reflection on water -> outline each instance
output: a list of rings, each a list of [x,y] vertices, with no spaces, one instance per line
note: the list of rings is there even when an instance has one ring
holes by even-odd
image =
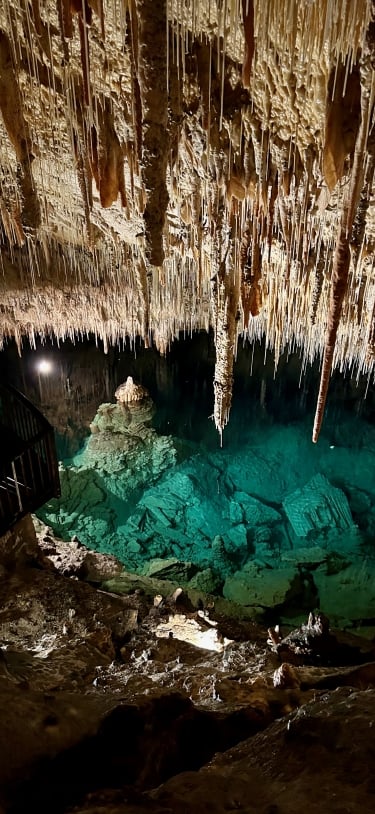
[[[76,534],[87,546],[114,553],[130,569],[165,577],[173,573],[174,579],[204,592],[219,595],[262,614],[271,608],[280,616],[296,616],[317,604],[341,623],[370,624],[375,617],[375,460],[374,393],[365,380],[357,383],[334,374],[322,435],[317,446],[310,442],[318,383],[318,368],[309,368],[301,379],[299,357],[282,358],[276,376],[270,354],[265,357],[264,347],[239,346],[235,370],[233,407],[222,450],[212,421],[214,350],[212,337],[203,332],[173,345],[167,358],[140,347],[120,351],[112,349],[106,357],[93,342],[27,351],[20,361],[12,347],[0,356],[1,373],[38,404],[56,429],[59,457],[63,460],[61,501],[52,501],[40,514],[66,540]],[[130,375],[148,389],[156,407],[152,422],[138,414],[136,420],[113,408],[98,408],[102,403],[114,402],[114,389]],[[94,419],[94,433],[90,436],[89,425]]]
[[[18,388],[40,407],[55,427],[60,458],[70,457],[89,432],[88,428],[100,403],[114,401],[114,391],[129,375],[147,388],[157,408],[154,424],[157,431],[202,444],[207,448],[216,449],[219,439],[210,418],[213,411],[213,378],[215,355],[212,335],[202,332],[173,344],[167,357],[161,357],[156,351],[139,346],[120,350],[112,348],[106,356],[93,340],[74,345],[69,341],[55,345],[38,345],[35,351],[25,347],[21,359],[13,343],[0,355],[0,376]],[[318,387],[318,364],[301,375],[301,361],[298,355],[281,358],[275,375],[272,356],[260,344],[253,347],[240,342],[235,366],[234,395],[230,422],[224,433],[224,442],[227,447],[241,442],[256,424],[285,424],[313,417]],[[325,434],[340,444],[340,422],[360,416],[372,422],[375,414],[374,390],[363,378],[359,383],[335,373],[332,378],[325,422]]]

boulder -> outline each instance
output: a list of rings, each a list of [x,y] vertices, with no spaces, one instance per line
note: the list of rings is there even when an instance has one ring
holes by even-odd
[[[146,563],[143,569],[143,575],[151,578],[170,580],[176,582],[187,582],[193,577],[197,570],[195,566],[190,562],[182,562],[175,558],[171,558],[169,559],[154,559]]]
[[[286,497],[283,502],[284,509],[295,534],[299,537],[307,537],[310,532],[335,528],[339,530],[347,530],[355,527],[347,499],[342,490],[335,488],[322,474],[317,474],[302,488],[297,490]]]
[[[336,572],[332,573],[328,563],[319,567],[314,573],[314,581],[319,593],[320,605],[330,617],[341,624],[350,620],[355,623],[364,620],[375,618],[375,566],[374,562],[353,563]]]
[[[280,606],[299,595],[303,588],[297,569],[291,567],[275,570],[268,568],[261,568],[256,562],[248,562],[243,569],[226,578],[224,583],[223,594],[225,598],[241,605],[271,608]]]
[[[328,555],[327,550],[317,546],[312,546],[308,547],[303,547],[294,549],[287,551],[283,551],[281,554],[281,561],[284,563],[294,564],[295,566],[302,565],[308,568],[315,568],[326,561]]]
[[[160,814],[169,811],[185,813],[189,811],[219,814],[234,810],[266,814],[299,814],[302,810],[313,814],[342,814],[352,812],[371,814],[374,805],[373,782],[370,766],[375,747],[375,727],[371,726],[373,718],[374,690],[355,691],[351,688],[342,688],[331,694],[324,693],[317,700],[313,698],[303,709],[291,713],[287,719],[280,718],[266,729],[233,748],[228,754],[217,753],[214,758],[198,772],[184,772],[170,779],[151,794],[153,800],[161,804]]]
[[[193,590],[206,595],[214,594],[218,591],[222,584],[220,577],[216,574],[215,574],[211,568],[207,568],[197,572],[190,580],[188,587]]]
[[[234,570],[232,561],[227,553],[224,540],[222,536],[216,535],[212,541],[211,552],[212,561],[211,564],[212,568],[223,578]]]
[[[263,502],[242,491],[236,491],[234,494],[234,500],[241,508],[241,512],[247,525],[251,527],[262,525],[272,526],[273,525],[281,520],[281,516],[277,510]]]

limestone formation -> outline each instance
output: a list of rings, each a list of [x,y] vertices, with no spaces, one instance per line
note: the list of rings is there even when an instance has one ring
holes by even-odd
[[[264,608],[281,608],[296,599],[303,602],[303,586],[297,569],[289,566],[277,570],[260,568],[257,563],[248,562],[244,568],[226,579],[223,590],[224,597],[247,607],[252,606],[257,613],[261,614]]]
[[[254,342],[264,338],[277,363],[283,350],[301,349],[302,370],[317,358],[325,357],[313,439],[319,435],[331,369],[373,374],[375,276],[374,272],[373,129],[374,0],[299,0],[234,0],[217,3],[202,0],[127,0],[123,3],[3,0],[0,10],[0,198],[1,299],[0,344],[13,335],[20,349],[25,335],[34,345],[37,336],[76,337],[92,333],[107,347],[138,336],[164,353],[178,333],[213,328],[216,345],[213,416],[220,435],[229,418],[232,395],[233,364],[240,335]]]
[[[323,475],[317,474],[305,486],[284,498],[283,506],[295,533],[299,537],[307,537],[311,531],[320,531],[326,529],[333,529],[342,530],[353,529],[354,525],[346,496],[341,490],[333,487]]]
[[[120,385],[115,392],[115,397],[118,402],[126,404],[133,403],[144,400],[149,395],[146,389],[141,385],[134,382],[132,377],[128,375],[126,382]]]

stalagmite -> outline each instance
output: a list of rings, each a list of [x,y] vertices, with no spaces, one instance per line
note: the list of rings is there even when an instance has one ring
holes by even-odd
[[[115,392],[115,398],[120,403],[126,404],[139,402],[148,397],[148,391],[142,385],[135,383],[132,377],[128,375],[126,382],[118,386]]]

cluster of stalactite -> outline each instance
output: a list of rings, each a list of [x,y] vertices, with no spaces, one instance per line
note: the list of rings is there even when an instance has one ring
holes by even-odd
[[[312,441],[317,442],[322,424],[332,366],[338,328],[344,299],[348,285],[351,256],[351,246],[358,247],[358,238],[363,237],[365,226],[366,208],[359,209],[361,193],[364,187],[367,194],[368,176],[365,170],[370,131],[375,127],[372,118],[375,97],[374,78],[375,56],[375,18],[365,40],[360,62],[360,123],[354,151],[354,158],[349,183],[343,198],[342,209],[333,262],[327,327],[319,391],[313,430]],[[371,131],[370,151],[372,152],[373,135]],[[368,158],[370,168],[372,163],[372,155]]]
[[[253,341],[264,337],[277,362],[283,350],[300,349],[303,368],[318,356],[324,357],[314,439],[318,437],[332,367],[371,374],[374,363],[375,273],[374,269],[375,219],[373,196],[375,137],[373,124],[374,86],[373,0],[315,0],[222,0],[221,4],[195,0],[132,0],[104,4],[102,0],[4,0],[0,5],[0,319],[0,339],[51,334],[60,338],[93,332],[108,345],[139,335],[165,353],[173,337],[199,328],[214,329],[217,354],[214,381],[214,420],[221,435],[228,420],[231,406],[234,355],[240,333]]]

